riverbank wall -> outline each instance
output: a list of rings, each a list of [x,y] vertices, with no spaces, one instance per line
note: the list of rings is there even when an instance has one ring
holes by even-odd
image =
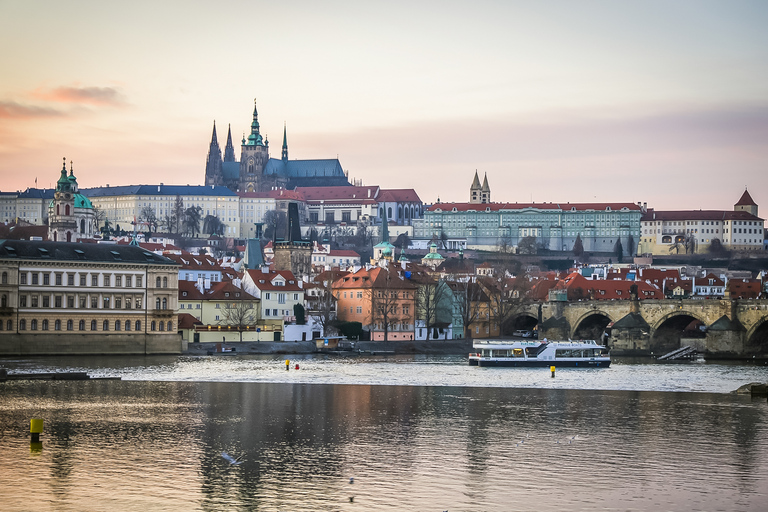
[[[314,341],[280,342],[244,342],[210,343],[189,343],[183,353],[187,355],[211,355],[224,356],[246,354],[304,354],[317,353],[360,354],[417,354],[460,355],[465,356],[472,351],[472,339],[460,339],[458,340],[409,341],[364,341],[354,342],[347,350],[318,350]]]

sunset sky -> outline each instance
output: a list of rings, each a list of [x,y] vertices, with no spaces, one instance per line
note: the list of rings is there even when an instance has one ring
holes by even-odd
[[[30,1],[0,0],[0,191],[54,185],[64,157],[72,161],[81,187],[149,183],[202,184],[212,125],[215,119],[222,147],[230,123],[239,159],[239,141],[250,126],[254,97],[257,101],[262,134],[269,136],[272,157],[279,157],[285,122],[291,159],[338,158],[350,177],[387,188],[415,188],[423,201],[466,201],[474,172],[487,173],[494,201],[529,202],[643,201],[658,209],[730,209],[747,186],[765,218],[768,207],[768,1],[577,0],[440,2],[281,1]]]

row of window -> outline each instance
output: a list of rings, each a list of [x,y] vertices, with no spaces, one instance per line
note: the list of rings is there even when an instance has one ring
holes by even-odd
[[[25,285],[29,284],[34,285],[50,285],[52,280],[51,277],[53,274],[53,281],[56,286],[62,286],[66,280],[66,286],[75,286],[76,282],[81,286],[88,286],[88,273],[53,273],[45,272],[41,273],[37,272],[21,272],[19,275],[19,285]],[[140,288],[143,286],[143,276],[102,274],[90,273],[90,286],[94,287],[98,287],[101,280],[101,286],[106,287],[112,286],[112,277],[114,277],[114,286],[132,288],[135,281],[135,287]],[[3,271],[0,281],[3,284],[8,284],[8,273]],[[167,287],[167,276],[164,280],[164,287]],[[158,278],[158,287],[160,287],[160,278]]]
[[[62,308],[65,296],[59,295],[53,295],[53,306],[51,306],[51,295],[41,295],[35,294],[29,295],[23,294],[19,296],[19,308],[25,308],[27,307],[36,308],[40,307],[45,308]],[[142,309],[142,297],[102,296],[101,301],[102,309],[133,309],[135,304],[136,309]],[[75,308],[77,303],[80,309],[98,309],[100,300],[98,295],[90,295],[90,301],[86,295],[79,295],[77,301],[75,295],[66,295],[66,308],[71,309]],[[162,303],[158,297],[156,309],[161,309],[160,304],[163,305],[162,309],[167,309],[167,299],[162,299]],[[3,308],[7,306],[7,296],[3,294],[2,299]]]
[[[123,321],[115,320],[113,326],[113,331],[131,331],[133,325],[133,330],[137,331],[141,331],[142,325],[141,320],[135,320],[135,322],[128,320]],[[39,320],[33,318],[29,323],[29,330],[35,331],[40,330],[46,331],[50,330],[50,323],[48,319]],[[150,325],[150,331],[173,331],[173,321],[152,321]],[[60,319],[53,320],[53,330],[57,331],[61,331],[64,324]],[[0,320],[0,331],[2,331],[4,325],[8,331],[13,330],[13,322],[9,319],[5,324]],[[27,323],[26,319],[19,319],[19,330],[23,331],[27,330]],[[66,321],[66,331],[74,331],[74,321],[70,319]],[[101,331],[110,331],[110,320],[103,320]],[[80,320],[78,323],[78,331],[86,331],[86,320]],[[90,320],[90,331],[97,331],[97,320]]]

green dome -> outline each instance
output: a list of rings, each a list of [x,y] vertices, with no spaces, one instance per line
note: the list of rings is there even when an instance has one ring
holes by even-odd
[[[91,202],[87,197],[79,193],[74,196],[75,201],[74,208],[82,208],[93,209],[93,206]]]

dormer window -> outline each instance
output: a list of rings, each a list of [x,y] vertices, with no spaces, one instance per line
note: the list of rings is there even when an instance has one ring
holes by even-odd
[[[185,291],[183,291],[182,294],[182,296],[186,297],[187,296],[187,292]]]
[[[225,297],[229,297],[230,295],[230,293],[229,292],[225,292]]]

